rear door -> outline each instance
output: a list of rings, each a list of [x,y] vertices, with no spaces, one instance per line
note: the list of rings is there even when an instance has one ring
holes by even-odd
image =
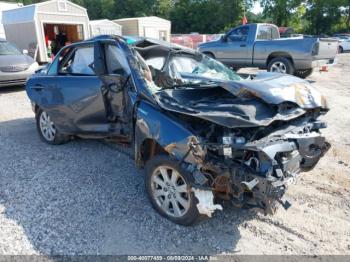
[[[102,93],[103,83],[94,71],[95,44],[91,43],[72,47],[63,50],[55,60],[50,68],[47,76],[40,77],[31,86],[30,97],[42,108],[49,114],[58,129],[65,133],[96,134],[107,134],[109,130],[109,126],[106,115],[105,103]]]

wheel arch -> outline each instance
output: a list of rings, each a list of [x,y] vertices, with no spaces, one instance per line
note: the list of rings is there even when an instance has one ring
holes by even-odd
[[[294,62],[292,57],[288,52],[278,51],[279,52],[274,52],[269,55],[266,62],[266,66],[267,68],[272,59],[280,57],[286,58],[290,60],[294,67]]]
[[[34,103],[33,106],[33,110],[36,115],[37,113],[38,112],[40,108],[38,104]]]
[[[163,154],[164,155],[169,155],[169,154],[164,148],[164,147],[159,144],[155,139],[151,138],[147,138],[143,140],[138,149],[137,157],[136,162],[137,162],[139,167],[143,167],[147,161],[148,161],[154,157],[154,156]]]

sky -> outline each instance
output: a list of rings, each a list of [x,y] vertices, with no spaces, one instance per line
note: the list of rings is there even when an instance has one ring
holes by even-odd
[[[260,6],[260,2],[258,1],[257,0],[254,4],[253,8],[251,10],[254,14],[258,14],[258,13],[262,12],[263,8]]]

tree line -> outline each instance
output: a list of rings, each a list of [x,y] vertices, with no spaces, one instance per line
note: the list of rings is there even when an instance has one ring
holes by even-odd
[[[279,26],[293,27],[297,33],[316,34],[330,34],[336,32],[350,32],[350,0],[258,0],[263,9],[261,14],[253,14],[250,10],[256,0],[148,0],[70,0],[73,2],[86,8],[91,20],[107,18],[108,19],[115,19],[129,17],[135,17],[155,15],[172,21],[172,33],[189,33],[193,32],[206,33],[222,33],[232,27],[240,24],[245,13],[249,22],[266,22],[273,23]],[[26,4],[41,2],[45,0],[9,0],[13,2],[22,2]]]

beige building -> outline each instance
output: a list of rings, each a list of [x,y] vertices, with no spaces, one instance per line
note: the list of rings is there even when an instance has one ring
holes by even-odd
[[[30,55],[34,57],[39,62],[45,63],[50,61],[50,58],[61,46],[74,42],[90,38],[89,19],[86,9],[69,1],[63,0],[51,0],[14,9],[3,12],[3,24],[6,34],[7,40],[14,43],[21,49],[27,49]]]
[[[96,20],[90,21],[90,24],[91,36],[106,35],[117,35],[121,36],[122,34],[122,26],[114,22],[107,19],[104,19],[100,20]]]
[[[155,16],[149,17],[128,18],[113,20],[122,26],[123,35],[138,36],[143,37],[147,37],[159,39],[167,41],[170,41],[171,27],[171,22],[168,20],[160,18]]]

